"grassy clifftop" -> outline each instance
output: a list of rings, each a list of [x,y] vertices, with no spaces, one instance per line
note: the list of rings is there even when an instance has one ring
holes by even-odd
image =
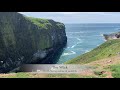
[[[29,20],[34,24],[35,24],[41,28],[46,30],[50,30],[55,27],[61,29],[62,31],[64,27],[65,27],[63,23],[52,21],[54,20],[48,19],[37,18],[31,17],[26,17],[27,20]],[[56,26],[51,25],[54,24]]]
[[[107,41],[101,45],[89,52],[79,56],[71,60],[66,62],[66,64],[82,64],[87,63],[98,60],[110,57],[120,54],[120,39],[115,39],[117,40],[111,40]]]
[[[65,26],[63,23],[57,22],[53,20],[47,19],[33,18],[25,16],[16,12],[0,12],[0,73],[5,72],[7,72],[14,69],[14,68],[18,67],[23,64],[30,63],[35,63],[39,61],[42,63],[46,63],[50,62],[47,60],[53,60],[49,58],[53,58],[57,52],[57,49],[62,49],[65,45],[67,41],[66,33],[65,30]],[[50,53],[51,52],[53,53]]]

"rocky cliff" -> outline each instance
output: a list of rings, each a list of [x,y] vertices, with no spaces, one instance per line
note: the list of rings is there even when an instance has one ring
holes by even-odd
[[[39,62],[40,63],[53,63],[50,61],[55,59],[54,58],[62,48],[66,45],[67,39],[65,31],[65,25],[62,23],[56,22],[52,20],[43,19],[27,17],[15,12],[0,12],[0,72],[7,72],[14,69],[15,68],[21,66],[22,64],[35,63]]]
[[[119,39],[120,37],[120,32],[116,32],[118,33],[114,33],[107,35],[109,34],[103,34],[103,35],[105,39],[106,40]]]

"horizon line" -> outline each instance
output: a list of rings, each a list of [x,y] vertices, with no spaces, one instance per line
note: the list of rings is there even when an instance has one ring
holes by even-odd
[[[63,23],[66,24],[120,24],[120,22],[116,23],[117,22],[109,22],[103,23],[99,22],[101,23]]]

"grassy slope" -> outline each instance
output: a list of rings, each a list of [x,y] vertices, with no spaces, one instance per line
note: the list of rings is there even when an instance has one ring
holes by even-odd
[[[97,77],[105,76],[105,74],[107,78],[110,78],[115,77],[113,78],[119,77],[120,79],[120,55],[115,55],[117,56],[111,56],[113,57],[106,58],[99,60],[94,61],[89,63],[84,64],[84,65],[88,65],[94,67],[96,68],[93,70],[95,75],[99,76]]]
[[[94,61],[89,63],[83,64],[88,66],[92,67],[88,69],[81,72],[82,73],[76,74],[47,74],[31,73],[25,73],[23,72],[17,73],[1,74],[0,73],[0,78],[120,78],[120,55],[116,55],[118,56],[114,56],[112,57],[106,58],[99,60]]]
[[[113,78],[120,77],[120,56],[118,55],[119,56],[114,56],[110,58],[107,58],[96,61],[94,61],[90,63],[85,64],[83,65],[87,65],[91,67],[91,66],[95,68],[90,68],[90,69],[86,71],[88,72],[84,71],[82,73],[78,74],[47,74],[31,73],[25,73],[23,72],[17,73],[1,74],[0,73],[0,78]]]
[[[118,55],[118,54],[120,51],[120,39],[115,39],[117,40],[110,40],[104,43],[96,48],[89,52],[79,56],[71,60],[66,62],[65,64],[83,64],[98,60],[105,58],[111,57],[117,55]]]
[[[120,78],[120,54],[117,53],[120,52],[120,39],[115,39],[117,40],[110,40],[104,43],[98,47],[89,52],[77,57],[77,58],[74,59],[67,62],[65,63],[72,64],[82,64],[94,67],[95,68],[91,69],[92,71],[84,73],[84,72],[81,74],[38,74],[24,73],[20,73],[6,74],[0,75],[0,77],[7,78],[37,78],[35,77],[40,78],[105,78],[103,77],[110,78]]]

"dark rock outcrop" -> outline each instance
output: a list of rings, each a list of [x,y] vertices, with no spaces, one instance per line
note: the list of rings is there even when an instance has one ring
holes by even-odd
[[[22,64],[37,63],[52,63],[51,60],[53,60],[59,52],[60,51],[61,51],[66,44],[67,40],[66,34],[65,31],[65,25],[61,23],[50,20],[44,19],[32,18],[24,16],[21,14],[14,12],[0,12],[0,72],[7,72],[12,70],[22,65]]]
[[[114,33],[107,35],[109,34],[103,34],[103,35],[105,39],[106,40],[119,39],[120,39],[120,32],[116,32],[118,33]]]

